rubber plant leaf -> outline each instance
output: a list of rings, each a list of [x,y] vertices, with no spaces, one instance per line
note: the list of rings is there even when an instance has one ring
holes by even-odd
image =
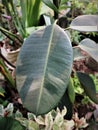
[[[87,57],[83,55],[80,47],[78,46],[74,47],[73,48],[73,56],[74,62],[76,60],[80,60],[85,58]]]
[[[92,58],[98,62],[98,44],[97,44],[92,40],[88,38],[87,38],[83,40],[82,40],[79,45],[80,48],[88,53]]]
[[[55,107],[63,95],[67,87],[68,81],[69,83],[69,78],[71,73],[73,57],[72,51],[72,47],[69,38],[62,28],[55,24],[52,25],[46,27],[46,28],[36,31],[26,39],[22,47],[18,57],[16,71],[16,80],[17,88],[20,94],[23,103],[26,108],[31,111],[35,114],[38,115],[43,114],[48,112]]]
[[[12,76],[7,69],[2,59],[0,59],[0,71],[5,78],[8,82],[10,85],[10,87],[15,89],[15,82],[13,78],[12,77]]]
[[[76,30],[84,32],[98,32],[98,15],[83,15],[79,16],[74,19],[73,20],[70,25],[70,28]]]
[[[98,104],[98,95],[96,93],[96,89],[93,79],[87,74],[81,72],[77,72],[77,76],[81,84],[81,85],[84,89],[84,90],[87,95],[88,97],[89,95],[89,98],[93,101]]]

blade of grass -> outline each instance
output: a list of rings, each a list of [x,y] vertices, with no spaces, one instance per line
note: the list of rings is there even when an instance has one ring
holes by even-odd
[[[11,87],[15,89],[15,82],[11,75],[7,69],[2,59],[0,59],[0,71],[5,78],[11,86]]]
[[[21,20],[19,19],[18,13],[17,14],[16,5],[14,5],[13,1],[11,1],[9,2],[9,7],[11,10],[10,10],[10,13],[14,22],[14,23],[18,31],[19,31],[19,32],[23,37],[26,37],[27,36],[26,30],[23,24],[23,22],[21,22]],[[11,8],[10,7],[11,7]]]
[[[0,31],[12,40],[13,40],[14,42],[15,38],[22,44],[23,43],[23,39],[22,41],[18,36],[14,34],[9,31],[8,31],[0,26]]]
[[[40,17],[40,9],[41,9],[41,0],[36,0],[34,4],[33,10],[31,15],[32,17],[31,18],[33,17],[33,21],[32,21],[32,19],[30,21],[34,22],[32,24],[33,24],[33,26],[37,26],[39,21],[39,17]],[[36,9],[37,9],[37,10]],[[36,11],[35,11],[36,10]]]

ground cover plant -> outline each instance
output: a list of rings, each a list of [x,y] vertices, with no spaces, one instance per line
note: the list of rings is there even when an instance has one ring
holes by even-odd
[[[44,1],[44,0],[39,2],[39,9],[34,16],[34,10],[37,5],[32,1],[34,3],[28,3],[27,5],[33,5],[31,10],[28,10],[27,15],[23,15],[25,10],[29,8],[22,5],[26,4],[21,1],[14,1],[12,0],[8,2],[3,1],[1,7],[1,15],[3,10],[6,15],[3,14],[3,19],[8,16],[7,14],[11,15],[12,21],[6,20],[8,23],[8,25],[12,24],[16,32],[13,33],[6,30],[4,25],[0,27],[0,31],[8,38],[6,48],[12,50],[7,53],[7,59],[2,50],[2,49],[5,44],[5,40],[2,42],[1,40],[1,53],[0,66],[2,75],[5,77],[6,81],[2,86],[7,85],[0,90],[1,99],[1,103],[5,106],[10,102],[17,102],[21,106],[20,109],[26,108],[25,113],[25,117],[27,115],[27,111],[33,112],[36,116],[45,114],[58,107],[62,111],[65,105],[67,109],[67,113],[63,117],[67,119],[72,119],[73,114],[73,110],[77,92],[74,85],[74,74],[78,81],[78,91],[80,87],[81,93],[84,99],[85,95],[89,96],[89,101],[92,102],[98,103],[96,88],[97,88],[92,77],[85,73],[79,71],[81,70],[76,71],[76,69],[72,67],[74,61],[86,58],[87,60],[90,56],[94,61],[94,65],[98,66],[98,47],[96,42],[88,38],[81,40],[79,44],[73,47],[71,42],[72,40],[70,37],[69,33],[72,34],[72,30],[77,30],[80,34],[79,38],[81,38],[81,34],[83,36],[88,33],[93,33],[97,36],[98,28],[97,29],[98,21],[98,16],[90,14],[88,15],[82,15],[75,18],[71,14],[71,18],[68,22],[67,27],[59,27],[62,26],[61,21],[62,17],[65,23],[66,21],[66,17],[68,17],[66,13],[62,15],[62,9],[64,12],[64,8],[72,10],[71,6],[72,8],[73,3],[67,4],[68,1],[55,1],[55,0],[51,2],[50,0]],[[52,15],[49,11],[48,15],[40,13],[41,8],[44,2],[46,9],[47,5],[52,11]],[[19,9],[21,6],[22,15],[17,15],[16,7]],[[41,16],[44,20],[44,24],[40,27],[39,24]],[[33,16],[37,18],[34,24],[32,22]],[[5,98],[11,94],[9,101]],[[31,17],[28,18],[28,12],[31,12]],[[74,34],[78,37],[78,33]],[[21,97],[22,103],[21,102],[19,97]],[[10,25],[8,28],[12,29]],[[16,74],[14,72],[16,67]],[[14,14],[11,14],[13,10]],[[16,60],[18,54],[18,58],[16,62]],[[15,34],[18,32],[20,34]],[[29,2],[28,0],[25,2]],[[6,8],[2,7],[5,6]],[[73,4],[76,5],[76,3]],[[82,53],[85,52],[85,54]],[[7,92],[8,90],[9,94]]]

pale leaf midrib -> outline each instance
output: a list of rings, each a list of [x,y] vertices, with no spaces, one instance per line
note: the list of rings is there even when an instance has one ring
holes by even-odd
[[[53,23],[52,28],[49,42],[48,50],[47,54],[46,59],[44,70],[43,77],[41,84],[41,87],[39,93],[40,91],[39,95],[37,108],[36,111],[37,114],[39,108],[41,97],[43,90],[43,85],[44,83],[46,70],[48,61],[49,54],[51,46],[52,41],[51,43],[53,37],[54,27],[55,25]]]

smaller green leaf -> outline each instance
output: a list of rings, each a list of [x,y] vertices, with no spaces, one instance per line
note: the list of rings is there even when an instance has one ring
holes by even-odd
[[[71,102],[74,103],[75,99],[75,94],[74,87],[72,83],[72,79],[70,77],[70,79],[67,90],[68,90],[68,95]]]
[[[51,1],[52,0],[42,0],[43,2],[44,3],[50,8],[54,10],[54,11],[58,13],[59,12],[57,8]]]
[[[80,48],[88,53],[92,58],[98,62],[98,44],[97,44],[92,40],[89,39],[89,38],[85,38],[87,39],[82,40],[79,45]]]
[[[95,31],[93,32],[98,32],[98,15],[82,15],[80,16],[79,16],[74,19],[73,20],[70,25],[70,28],[76,30],[86,32],[90,32]]]
[[[81,72],[77,72],[77,76],[79,80],[81,85],[84,89],[84,90],[87,95],[88,97],[89,95],[89,98],[93,101],[98,104],[98,97],[96,93],[96,88],[93,80],[90,76],[86,74]]]
[[[83,56],[83,55],[80,48],[78,47],[80,46],[77,46],[73,48],[73,54],[74,60],[79,60],[85,58],[87,56]]]

